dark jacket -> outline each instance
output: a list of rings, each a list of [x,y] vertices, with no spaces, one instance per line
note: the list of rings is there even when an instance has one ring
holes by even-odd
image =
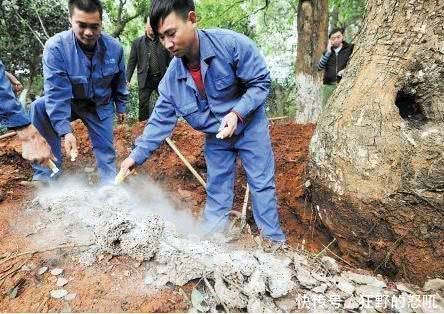
[[[345,68],[353,51],[354,45],[348,43],[344,41],[341,49],[337,55],[333,47],[331,54],[328,54],[327,51],[324,52],[319,63],[318,68],[320,70],[324,70],[324,84],[331,84],[338,83],[342,78],[337,76],[337,73]]]
[[[157,39],[151,41],[145,34],[139,37],[134,40],[132,44],[129,58],[127,68],[127,79],[129,83],[133,74],[136,66],[137,66],[137,74],[139,90],[145,87],[148,78],[149,70],[149,60],[150,54],[154,53],[158,53],[158,60],[161,73],[160,74],[160,78],[164,75],[171,59],[171,55],[162,45]]]

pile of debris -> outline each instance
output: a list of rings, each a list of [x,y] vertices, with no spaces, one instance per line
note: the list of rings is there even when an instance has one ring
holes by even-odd
[[[364,274],[360,271],[343,271],[334,259],[321,253],[316,255],[301,251],[292,251],[268,253],[259,248],[239,249],[220,240],[202,238],[197,223],[193,226],[195,232],[182,232],[177,223],[187,219],[170,220],[174,215],[154,211],[151,207],[161,205],[142,199],[135,199],[137,194],[128,187],[118,187],[97,191],[88,187],[72,186],[65,188],[50,189],[40,194],[36,199],[38,207],[34,206],[32,210],[39,210],[53,226],[59,223],[70,242],[93,243],[89,250],[79,255],[79,262],[91,265],[99,254],[127,255],[144,262],[146,269],[145,284],[153,289],[166,287],[170,283],[180,287],[193,280],[198,281],[191,297],[192,310],[202,312],[210,311],[287,312],[299,311],[330,312],[352,311],[361,312],[423,312],[444,311],[444,300],[440,294],[444,288],[444,280],[436,279],[427,282],[423,289],[412,285],[400,283],[388,283],[380,276],[376,277]],[[180,216],[184,212],[174,212]]]

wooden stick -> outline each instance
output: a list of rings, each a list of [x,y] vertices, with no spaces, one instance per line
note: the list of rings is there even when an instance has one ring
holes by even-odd
[[[250,188],[248,183],[247,185],[245,194],[244,199],[242,210],[242,214],[241,219],[242,224],[244,224],[246,221],[246,212],[248,203]]]
[[[324,249],[315,256],[314,260],[315,260],[325,252],[323,251],[326,251],[335,241],[336,243],[336,238],[335,238],[325,247],[324,248]]]
[[[272,117],[267,119],[272,121],[276,120],[279,120],[288,118],[288,116],[280,116],[278,117]]]
[[[20,266],[12,270],[11,270],[5,274],[0,278],[0,280],[4,280],[5,279],[11,275],[15,274],[18,271],[29,261],[27,260],[21,264],[20,265]]]
[[[205,189],[206,188],[206,184],[202,177],[201,177],[189,162],[182,154],[175,144],[172,141],[168,136],[166,139],[166,141],[168,144],[179,157],[182,161],[187,167],[190,171],[202,185]]]
[[[8,138],[16,135],[18,133],[15,131],[11,131],[13,132],[10,132],[0,136],[0,140]]]
[[[42,253],[59,249],[70,248],[74,248],[91,246],[94,244],[90,243],[92,244],[76,245],[63,245],[50,248],[46,249],[38,250],[23,252],[0,261],[0,264],[2,264],[8,261],[16,258],[21,256],[28,255],[33,255],[38,253]]]

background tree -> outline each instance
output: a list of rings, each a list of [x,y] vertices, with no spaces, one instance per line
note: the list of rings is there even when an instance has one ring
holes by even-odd
[[[41,57],[43,50],[43,46],[47,39],[54,34],[67,28],[68,26],[68,17],[66,5],[56,0],[40,0],[36,1],[26,0],[0,0],[0,56],[5,63],[9,71],[14,72],[23,83],[26,89],[32,88],[35,93],[39,93],[41,86]]]
[[[151,0],[120,0],[116,1],[112,0],[104,0],[103,3],[105,8],[106,16],[108,17],[109,21],[107,29],[111,36],[115,37],[120,38],[126,27],[129,23],[140,17],[144,17],[149,15],[149,9],[151,4]],[[141,26],[143,27],[143,23]]]
[[[345,75],[320,118],[310,146],[310,175],[313,186],[311,194],[320,218],[336,238],[343,253],[353,257],[361,263],[388,274],[401,275],[415,281],[423,281],[429,276],[442,276],[444,267],[444,55],[444,1],[369,0],[363,25],[355,44],[355,50]]]
[[[297,46],[296,69],[297,104],[298,108],[295,120],[299,123],[315,123],[321,110],[320,88],[322,83],[322,72],[317,71],[317,64],[327,43],[328,21],[328,0],[300,0],[297,7],[297,21],[298,41]]]

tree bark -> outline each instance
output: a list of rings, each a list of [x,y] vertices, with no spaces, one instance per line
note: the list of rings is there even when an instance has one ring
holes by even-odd
[[[317,65],[327,42],[328,20],[328,0],[301,0],[298,5],[297,20],[298,37],[296,65],[296,76],[297,98],[298,111],[296,117],[296,121],[300,123],[309,123],[316,122],[321,109],[320,91],[322,72],[317,71]]]
[[[442,276],[444,267],[444,48],[444,2],[440,0],[369,0],[363,26],[356,41],[355,50],[345,75],[329,102],[329,106],[321,115],[310,146],[310,175],[312,183],[312,198],[320,218],[338,240],[339,246],[343,253],[364,264],[387,274],[402,276],[417,282],[422,282],[429,276]]]

